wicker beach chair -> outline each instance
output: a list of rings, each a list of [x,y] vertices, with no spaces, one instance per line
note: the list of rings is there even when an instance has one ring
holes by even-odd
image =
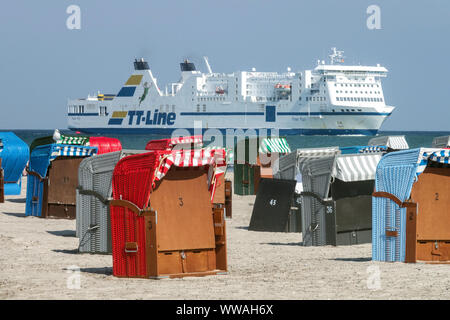
[[[114,169],[113,178],[113,199],[111,203],[111,219],[113,262],[113,275],[120,277],[139,277],[148,278],[198,276],[221,273],[226,271],[226,243],[225,222],[223,211],[217,212],[213,210],[214,197],[218,176],[224,175],[224,166],[219,166],[216,157],[220,151],[204,154],[204,150],[189,150],[184,152],[172,151],[151,151],[144,154],[128,156],[120,160]],[[225,151],[221,149],[221,157],[225,158]]]
[[[93,157],[85,158],[81,163],[78,170],[78,178],[79,184],[77,188],[76,225],[76,235],[79,239],[79,252],[110,254],[112,251],[111,236],[110,208],[109,203],[112,193],[112,178],[114,169],[118,161],[122,158],[129,155],[147,152],[144,150],[122,150],[120,151],[106,153]]]
[[[372,244],[372,259],[376,261],[390,261],[415,262],[420,260],[425,261],[450,261],[450,222],[448,218],[448,209],[450,205],[450,199],[448,195],[450,190],[450,149],[434,149],[420,148],[390,153],[383,157],[377,168],[373,202],[372,223],[373,227]]]
[[[28,170],[27,194],[26,207],[26,215],[30,216],[64,218],[75,219],[76,189],[78,182],[78,167],[83,158],[91,156],[97,152],[97,148],[78,145],[49,144],[36,146],[31,153],[31,158]]]

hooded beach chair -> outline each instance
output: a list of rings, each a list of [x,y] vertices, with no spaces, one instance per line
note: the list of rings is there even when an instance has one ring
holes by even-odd
[[[113,262],[113,275],[120,277],[137,277],[148,278],[198,276],[223,273],[227,271],[225,220],[222,211],[213,210],[214,195],[218,177],[224,174],[226,165],[224,160],[226,156],[224,149],[206,151],[202,149],[182,151],[151,151],[147,153],[125,157],[118,162],[113,172],[113,199],[111,203],[111,219]]]
[[[3,169],[1,165],[2,160],[0,157],[0,203],[4,203],[4,173]],[[1,143],[1,139],[0,142],[0,148],[2,147]]]
[[[80,163],[78,171],[78,180],[79,184],[76,193],[76,235],[79,239],[79,252],[110,254],[112,252],[111,241],[111,226],[109,201],[111,200],[112,190],[112,178],[114,169],[118,161],[123,157],[146,152],[145,150],[124,150],[107,153],[86,158]]]
[[[450,149],[420,148],[390,153],[384,156],[377,167],[373,205],[372,222],[373,226],[372,245],[372,259],[376,261],[391,261],[412,262],[421,261],[446,262],[450,261],[450,222],[449,218],[450,198]]]
[[[274,174],[277,170],[278,157],[291,151],[285,138],[279,137],[250,137],[240,138],[239,137],[235,145],[234,156],[234,193],[240,195],[253,195],[257,193],[261,177],[268,178],[273,178]]]
[[[257,162],[260,167],[260,174],[261,178],[273,178],[276,173],[279,169],[278,165],[278,161],[279,157],[292,152],[287,142],[286,138],[280,137],[271,137],[262,139],[259,146],[259,152]]]
[[[21,195],[22,179],[22,175],[29,159],[29,146],[12,132],[0,132],[0,138],[2,145],[0,148],[0,158],[2,159],[3,179],[3,189],[4,195]]]
[[[259,144],[259,138],[255,137],[247,137],[243,139],[238,139],[235,145],[234,152],[233,177],[233,184],[234,194],[241,195],[255,195],[257,190],[260,178],[260,166],[257,161]]]
[[[318,158],[326,156],[334,157],[341,152],[338,147],[329,147],[327,148],[308,148],[298,149],[279,158],[278,165],[278,171],[274,174],[275,179],[287,180],[296,182],[293,194],[290,194],[290,202],[291,206],[289,212],[287,230],[289,232],[302,232],[302,217],[301,213],[302,207],[301,203],[302,199],[300,195],[303,190],[302,175],[300,168],[300,164],[307,159],[312,158]],[[268,184],[271,182],[265,182]]]
[[[322,149],[300,149],[297,159],[297,166],[302,178],[301,207],[303,245],[307,246],[336,245],[347,245],[371,242],[371,203],[376,167],[384,153],[365,153],[343,154],[336,148]]]
[[[435,148],[450,148],[450,136],[441,136],[439,137],[435,137],[432,142],[432,147]]]
[[[96,154],[98,148],[78,145],[64,145],[52,143],[54,144],[41,145],[35,146],[31,153],[29,168],[27,170],[28,174],[27,187],[26,212],[26,216],[66,218],[75,219],[76,189],[78,185],[78,167],[83,158]]]
[[[409,149],[409,146],[404,135],[398,135],[396,136],[381,136],[375,137],[369,140],[368,145],[369,146],[383,146],[387,147],[387,152],[397,151]]]

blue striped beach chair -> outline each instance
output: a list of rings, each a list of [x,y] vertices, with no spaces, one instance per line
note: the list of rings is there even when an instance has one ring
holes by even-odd
[[[372,258],[376,261],[390,261],[413,262],[417,260],[416,254],[417,236],[416,228],[420,231],[420,223],[436,212],[420,211],[420,218],[417,217],[421,207],[411,196],[415,188],[419,185],[422,173],[429,167],[438,166],[449,169],[450,150],[419,148],[391,153],[384,156],[379,163],[376,173],[375,190],[372,205]],[[443,183],[450,183],[450,178],[446,181],[444,176]],[[437,191],[442,186],[435,185]],[[417,196],[423,199],[423,193]]]
[[[95,155],[97,151],[97,147],[93,147],[77,145],[47,144],[38,146],[33,149],[31,153],[28,171],[26,209],[26,216],[47,217],[47,206],[49,198],[49,192],[50,179],[49,174],[53,163],[64,159],[73,159],[87,157]],[[68,190],[63,187],[57,192],[62,195],[73,194],[75,199],[75,188]],[[65,168],[66,174],[73,174],[72,168]],[[57,182],[55,180],[51,187],[58,188]],[[64,181],[72,184],[76,181]],[[78,168],[75,169],[77,174]]]

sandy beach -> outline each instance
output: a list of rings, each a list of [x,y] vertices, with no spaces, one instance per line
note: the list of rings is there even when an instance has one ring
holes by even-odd
[[[233,196],[233,218],[227,221],[229,275],[158,280],[117,278],[112,275],[112,257],[108,255],[78,254],[78,240],[75,236],[75,220],[44,219],[25,216],[25,178],[21,196],[7,196],[5,203],[0,204],[0,238],[2,245],[0,249],[0,299],[450,299],[450,264],[425,264],[383,263],[371,261],[371,244],[335,247],[302,247],[301,233],[286,233],[252,232],[247,230],[252,212],[254,196]],[[79,289],[73,286],[73,275],[79,277]],[[79,268],[79,273],[73,272],[72,268]]]

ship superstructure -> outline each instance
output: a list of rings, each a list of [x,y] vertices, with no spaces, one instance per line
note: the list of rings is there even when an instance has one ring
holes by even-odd
[[[328,64],[320,60],[314,69],[298,72],[292,72],[289,67],[285,73],[272,72],[242,71],[227,74],[212,72],[209,62],[205,59],[208,72],[204,73],[198,71],[193,63],[187,60],[181,62],[181,76],[179,81],[160,88],[146,61],[142,59],[134,61],[134,72],[124,84],[117,94],[100,94],[82,99],[69,100],[68,105],[69,128],[88,133],[156,133],[169,134],[175,129],[187,129],[191,131],[201,121],[202,129],[278,129],[280,134],[316,134],[320,135],[345,134],[356,134],[371,135],[376,134],[383,122],[392,112],[394,107],[386,105],[380,80],[386,77],[388,70],[381,66],[351,66],[343,64],[343,53],[334,48]]]

